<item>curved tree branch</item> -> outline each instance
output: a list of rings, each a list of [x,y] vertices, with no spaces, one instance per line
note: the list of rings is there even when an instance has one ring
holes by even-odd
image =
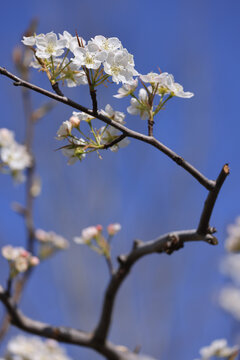
[[[208,232],[212,232],[210,233],[216,232],[214,228],[210,229],[209,227],[209,223],[212,212],[218,195],[225,180],[228,175],[229,175],[230,171],[228,164],[225,164],[222,169],[216,181],[214,188],[210,191],[209,192],[208,196],[204,204],[204,206],[200,220],[198,227],[198,233],[202,234],[206,234]]]
[[[13,80],[15,86],[22,86],[42,94],[59,102],[63,103],[76,109],[84,112],[116,128],[121,131],[125,135],[131,138],[134,138],[149,144],[153,146],[162,152],[170,158],[176,163],[183,168],[188,172],[201,184],[208,190],[212,190],[215,186],[215,182],[207,178],[200,172],[194,167],[180,156],[163,144],[157,140],[152,136],[148,136],[127,128],[123,125],[103,115],[99,112],[95,112],[83,106],[64,96],[61,96],[46,90],[28,82],[14,75],[8,71],[4,68],[0,67],[0,74],[1,74]]]
[[[166,234],[154,240],[146,242],[139,241],[135,241],[132,251],[127,255],[122,255],[118,257],[119,265],[118,269],[114,274],[111,279],[106,290],[100,319],[95,331],[94,338],[100,343],[104,343],[108,335],[112,317],[113,309],[117,293],[121,285],[129,273],[132,267],[136,262],[136,261],[145,256],[154,253],[160,253],[165,252],[169,254],[183,247],[185,242],[196,241],[204,241],[215,246],[218,243],[216,238],[211,234],[202,235],[198,234],[196,230],[187,230],[185,231],[179,231]]]
[[[125,360],[129,358],[126,355],[126,351],[124,352],[117,348],[119,347],[108,342],[100,346],[94,341],[91,333],[87,333],[73,328],[61,326],[57,327],[44,323],[34,320],[24,315],[17,309],[12,300],[7,296],[2,287],[0,287],[0,301],[3,303],[7,310],[13,325],[26,332],[47,338],[54,339],[60,342],[77,345],[94,349],[95,350],[106,357],[107,359],[114,360]]]
[[[92,333],[86,333],[79,330],[65,327],[56,327],[33,320],[23,315],[16,307],[14,302],[2,288],[0,288],[0,300],[5,306],[11,318],[12,323],[25,331],[46,337],[55,339],[59,341],[83,346],[91,348],[104,355],[107,359],[114,360],[133,360],[139,358],[136,354],[113,344],[109,343],[107,339],[111,323],[116,296],[121,285],[129,273],[132,267],[140,258],[153,253],[160,253],[164,252],[170,254],[183,247],[185,242],[196,241],[204,241],[213,245],[217,245],[217,239],[213,235],[215,229],[209,227],[210,218],[219,192],[229,172],[229,167],[225,164],[216,181],[209,180],[194,167],[170,149],[161,143],[152,136],[148,136],[129,129],[121,124],[110,119],[97,112],[96,108],[92,111],[66,97],[50,92],[21,79],[12,74],[5,69],[0,67],[0,74],[6,76],[15,81],[14,85],[27,88],[93,116],[114,127],[121,131],[122,135],[116,139],[114,145],[125,137],[134,138],[151,145],[158,149],[187,171],[201,184],[209,191],[201,216],[198,228],[197,230],[178,231],[166,234],[154,240],[146,242],[135,240],[133,248],[128,255],[122,255],[118,257],[119,265],[117,270],[113,273],[105,293],[102,309],[99,321],[95,329]],[[107,147],[114,144],[112,142]]]
[[[138,356],[124,347],[115,345],[107,341],[107,337],[110,326],[115,299],[120,286],[129,273],[131,268],[135,262],[144,256],[154,253],[160,253],[165,252],[169,254],[183,247],[185,242],[196,241],[205,241],[213,245],[217,244],[217,240],[213,235],[209,234],[204,236],[197,233],[196,230],[189,230],[185,231],[180,231],[166,234],[154,240],[145,243],[140,241],[135,241],[132,251],[127,255],[123,255],[118,257],[119,265],[118,270],[113,274],[106,291],[101,316],[98,325],[93,333],[87,333],[74,328],[64,327],[57,327],[34,320],[23,315],[17,308],[15,303],[7,294],[1,286],[0,289],[0,300],[4,305],[7,310],[13,325],[27,332],[62,342],[81,346],[91,348],[103,355],[110,360],[138,360]]]

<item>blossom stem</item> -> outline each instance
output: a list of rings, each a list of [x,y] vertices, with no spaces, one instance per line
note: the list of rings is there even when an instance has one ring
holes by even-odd
[[[150,118],[148,120],[148,136],[153,136],[153,128],[154,122],[153,117],[153,113],[154,112],[150,111]]]

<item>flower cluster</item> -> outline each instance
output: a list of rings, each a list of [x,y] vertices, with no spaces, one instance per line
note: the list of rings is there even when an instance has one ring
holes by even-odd
[[[67,164],[72,164],[79,160],[86,158],[86,154],[96,151],[99,155],[99,150],[105,149],[106,147],[110,147],[110,150],[116,152],[119,148],[123,148],[129,144],[129,140],[125,138],[111,146],[111,143],[115,141],[120,135],[119,131],[114,127],[109,125],[102,127],[99,129],[93,129],[92,122],[93,117],[83,112],[75,112],[75,110],[69,120],[64,121],[57,132],[56,140],[67,140],[68,144],[61,148],[64,155],[69,159]],[[114,111],[112,107],[108,104],[105,109],[100,111],[101,114],[120,124],[124,124],[125,113]],[[90,134],[83,133],[81,125],[82,121],[89,126]],[[80,134],[80,137],[73,134],[74,128],[77,135]]]
[[[109,81],[110,77],[115,84],[123,84],[115,96],[116,98],[131,97],[131,103],[127,110],[130,115],[138,115],[144,120],[148,120],[148,127],[149,135],[152,135],[152,129],[154,122],[154,118],[158,113],[172,97],[191,98],[194,94],[190,92],[185,92],[180,84],[175,82],[173,75],[166,72],[158,73],[151,72],[144,75],[138,73],[135,69],[134,58],[122,44],[120,40],[116,37],[107,38],[101,35],[96,36],[87,41],[77,35],[73,36],[66,31],[58,35],[52,32],[22,38],[22,42],[34,51],[34,59],[30,65],[46,73],[54,89],[58,94],[62,94],[58,87],[58,81],[66,82],[69,87],[87,84],[91,93],[94,111],[124,125],[124,114],[113,110],[109,104],[104,110],[98,111],[95,99],[96,93],[96,87]],[[62,148],[63,154],[69,159],[67,164],[72,164],[78,160],[82,160],[87,153],[108,148],[115,152],[121,147],[125,146],[130,142],[123,136],[122,141],[116,141],[120,134],[114,126],[105,126],[98,130],[93,129],[91,123],[91,117],[82,112],[78,113],[74,112],[70,120],[64,121],[57,133],[57,139],[61,140],[67,138],[70,143]],[[83,134],[78,125],[83,120],[89,123],[94,140]],[[72,127],[77,128],[82,136],[80,138],[72,135]],[[137,96],[135,92],[139,83],[138,77],[142,85]],[[69,52],[73,53],[70,57]]]
[[[2,248],[2,256],[6,259],[8,260],[10,268],[10,278],[13,278],[20,273],[27,271],[30,267],[35,266],[39,264],[39,259],[36,257],[31,255],[28,251],[21,247],[12,247],[11,245],[7,245]]]
[[[45,259],[53,255],[56,251],[60,250],[64,250],[68,248],[69,246],[69,242],[63,237],[59,235],[58,235],[54,232],[53,231],[47,232],[41,229],[37,229],[35,232],[35,238],[38,240],[39,244],[39,251],[38,255],[41,260]]]
[[[138,97],[134,93],[138,85],[137,79],[130,84],[125,84],[118,90],[118,94],[113,96],[117,98],[122,98],[126,96],[131,96],[131,105],[127,109],[128,113],[132,115],[140,115],[142,120],[151,119],[162,109],[168,100],[174,96],[184,98],[190,98],[195,95],[190,92],[184,92],[183,87],[179,84],[174,81],[174,77],[166,72],[157,74],[157,73],[150,72],[149,74],[143,75],[139,74],[140,79],[144,87],[139,90]],[[156,106],[154,106],[154,99],[156,95],[160,96]],[[146,83],[150,84],[147,88]]]
[[[179,84],[174,81],[174,78],[172,74],[167,74],[169,73],[165,72],[159,74],[151,72],[146,75],[140,75],[140,79],[144,82],[146,83],[150,83],[151,87],[155,90],[157,94],[161,96],[166,94],[170,94],[173,96],[175,96],[183,98],[190,98],[194,96],[194,94],[190,92],[184,92],[182,85]]]
[[[234,360],[237,356],[239,352],[239,348],[237,346],[231,347],[227,346],[227,341],[224,339],[219,339],[214,341],[208,346],[201,348],[199,352],[202,358],[197,360],[208,360],[215,357],[229,359]]]
[[[67,355],[64,349],[60,346],[58,342],[54,340],[42,340],[37,337],[29,337],[18,335],[9,341],[7,348],[6,354],[3,360],[50,360],[48,359],[55,360],[71,360]]]
[[[95,251],[101,255],[103,255],[108,258],[110,257],[110,244],[111,238],[117,234],[121,229],[121,225],[119,223],[115,223],[113,224],[109,224],[107,228],[108,237],[107,239],[103,236],[102,231],[103,229],[101,225],[91,226],[83,229],[80,237],[74,237],[74,242],[78,244],[82,244],[87,245]]]
[[[68,86],[74,86],[87,83],[93,87],[100,85],[110,77],[112,77],[112,81],[116,83],[132,83],[133,77],[139,75],[135,68],[133,56],[124,48],[119,39],[115,37],[109,38],[99,35],[91,39],[87,42],[82,38],[77,36],[73,36],[65,30],[59,37],[53,32],[23,38],[22,42],[27,46],[33,47],[34,55],[34,59],[32,63],[33,67],[38,68],[46,72],[52,84],[58,81],[66,81]],[[74,56],[68,59],[69,52]]]
[[[0,131],[0,169],[4,172],[10,173],[16,181],[20,182],[24,180],[23,172],[26,168],[31,166],[32,160],[30,155],[27,151],[26,147],[16,142],[13,132],[5,128],[1,128]]]

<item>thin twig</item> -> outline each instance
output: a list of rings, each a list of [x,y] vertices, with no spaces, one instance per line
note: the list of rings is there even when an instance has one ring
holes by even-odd
[[[109,143],[105,144],[103,147],[103,149],[107,149],[110,148],[115,145],[121,141],[128,136],[124,135],[126,134],[121,134],[121,135]]]
[[[189,163],[173,151],[163,144],[161,143],[152,136],[148,136],[132,130],[119,123],[114,121],[107,117],[99,113],[99,111],[97,115],[93,113],[93,111],[83,106],[64,96],[64,97],[53,93],[30,83],[19,78],[8,71],[4,68],[0,67],[0,74],[4,75],[13,80],[15,86],[22,86],[30,89],[34,91],[42,94],[59,102],[63,103],[76,109],[84,112],[88,114],[97,118],[123,132],[122,133],[131,138],[134,138],[151,145],[158,149],[166,155],[192,175],[195,179],[207,189],[211,190],[215,187],[215,182],[207,178],[199,171]]]
[[[110,276],[112,276],[114,273],[114,269],[112,261],[110,257],[105,257],[106,259],[106,261],[108,268]]]

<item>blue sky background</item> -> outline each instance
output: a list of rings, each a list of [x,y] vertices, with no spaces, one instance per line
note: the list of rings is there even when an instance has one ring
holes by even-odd
[[[233,345],[239,325],[217,306],[218,293],[225,280],[219,271],[219,263],[224,254],[223,244],[226,234],[226,226],[240,214],[239,122],[240,2],[234,0],[170,1],[155,0],[87,1],[22,1],[10,5],[7,1],[1,4],[0,24],[1,44],[1,65],[15,72],[11,59],[13,47],[20,43],[22,34],[33,17],[39,18],[39,32],[77,32],[87,40],[99,34],[109,37],[116,35],[135,58],[136,68],[141,73],[160,70],[174,74],[176,81],[196,95],[191,99],[172,99],[165,111],[159,114],[154,131],[157,138],[189,161],[210,178],[215,179],[224,163],[229,162],[232,174],[225,183],[215,207],[211,225],[218,228],[219,247],[211,247],[206,244],[189,244],[182,250],[170,256],[164,255],[147,257],[137,264],[121,289],[117,300],[110,340],[133,348],[140,343],[143,352],[158,358],[186,360],[197,357],[199,348],[218,338],[227,338]],[[105,225],[116,221],[122,223],[122,232],[115,238],[114,254],[126,253],[131,247],[133,239],[149,240],[165,232],[196,227],[207,192],[192,177],[155,149],[132,140],[130,146],[117,153],[104,153],[101,162],[95,155],[69,168],[61,153],[54,151],[59,145],[54,138],[59,125],[71,115],[71,109],[59,104],[36,127],[35,151],[37,159],[37,170],[42,179],[43,190],[35,205],[35,227],[53,230],[71,240],[73,236],[79,235],[83,227],[99,223]],[[20,306],[26,314],[40,320],[91,330],[98,319],[103,293],[108,280],[107,268],[103,260],[88,249],[73,244],[68,252],[59,254],[36,270],[27,288]],[[25,245],[25,232],[22,220],[10,209],[13,201],[24,201],[24,186],[14,187],[9,177],[0,175],[1,198],[0,245],[11,244]],[[15,130],[19,141],[24,138],[24,119],[20,89],[12,86],[8,79],[0,77],[0,126]],[[108,103],[118,110],[125,111],[128,99],[120,100],[111,97],[117,90],[117,86],[99,89],[99,104],[102,108]],[[84,105],[90,105],[87,89],[79,87],[75,89],[64,89],[65,94]],[[99,359],[99,354],[68,345],[68,352],[75,359]],[[138,118],[127,116],[127,127],[146,132],[146,123]],[[34,71],[33,82],[50,90],[46,77]],[[2,283],[6,280],[7,265],[3,258],[0,262]],[[32,94],[34,104],[37,108],[46,101],[41,95]],[[17,329],[12,329],[10,335],[18,333]]]

